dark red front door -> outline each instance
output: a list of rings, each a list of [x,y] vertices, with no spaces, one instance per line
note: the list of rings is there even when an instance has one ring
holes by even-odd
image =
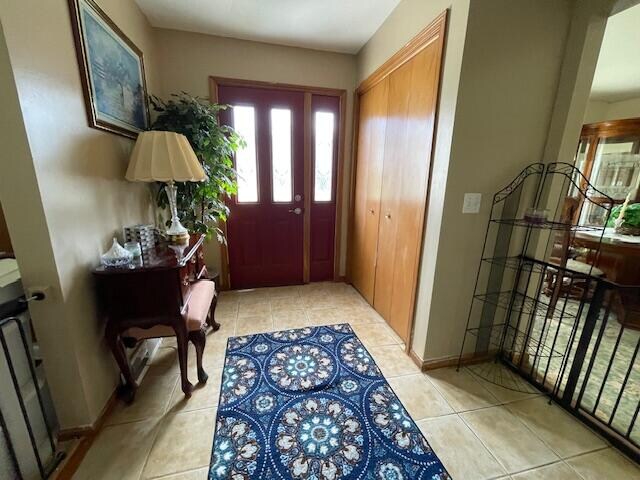
[[[231,212],[227,227],[230,276],[232,288],[242,288],[303,283],[304,144],[304,93],[260,88],[220,86],[218,91],[219,103],[233,105],[221,116],[224,122],[235,127],[247,142],[247,147],[236,154],[236,167],[238,171],[238,195],[229,201]]]

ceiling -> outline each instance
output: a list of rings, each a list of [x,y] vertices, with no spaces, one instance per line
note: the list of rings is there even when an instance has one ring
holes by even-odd
[[[606,28],[602,46],[600,51],[590,97],[591,99],[609,102],[616,102],[640,96],[640,5],[636,5],[609,18]]]
[[[380,26],[401,0],[179,0],[135,0],[154,27],[173,29],[293,46],[356,54]]]

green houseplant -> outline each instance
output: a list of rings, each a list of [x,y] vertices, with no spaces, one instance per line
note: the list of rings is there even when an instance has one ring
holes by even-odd
[[[636,203],[627,205],[624,215],[623,222],[620,229],[622,234],[623,233],[634,235],[640,235],[640,203]],[[622,209],[622,205],[618,205],[612,209],[610,217],[607,226],[610,227],[615,227],[615,221],[619,216]]]
[[[220,224],[228,218],[229,210],[224,200],[237,192],[236,173],[233,162],[233,155],[240,148],[245,146],[244,141],[233,128],[219,124],[218,113],[229,106],[211,103],[206,100],[183,93],[173,95],[166,101],[154,96],[150,98],[150,102],[157,115],[150,129],[176,132],[185,135],[201,163],[208,178],[202,182],[177,182],[177,206],[182,222],[190,232],[206,234],[209,239],[214,233],[220,242],[226,241]],[[169,202],[163,188],[156,196],[158,206],[166,208]]]

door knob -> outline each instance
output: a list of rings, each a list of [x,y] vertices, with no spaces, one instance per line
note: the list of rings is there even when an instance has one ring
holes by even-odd
[[[291,213],[295,213],[293,214],[300,215],[303,211],[303,209],[299,207],[297,207],[295,208],[287,210]]]

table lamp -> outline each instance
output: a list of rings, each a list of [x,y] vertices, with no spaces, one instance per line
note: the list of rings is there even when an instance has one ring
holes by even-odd
[[[183,243],[189,239],[188,231],[180,222],[177,211],[177,203],[176,198],[177,188],[174,182],[201,181],[206,180],[206,174],[190,144],[184,135],[167,131],[147,131],[139,134],[131,156],[125,179],[130,181],[153,182],[166,182],[165,189],[169,202],[171,214],[171,225],[166,232],[170,242]]]

